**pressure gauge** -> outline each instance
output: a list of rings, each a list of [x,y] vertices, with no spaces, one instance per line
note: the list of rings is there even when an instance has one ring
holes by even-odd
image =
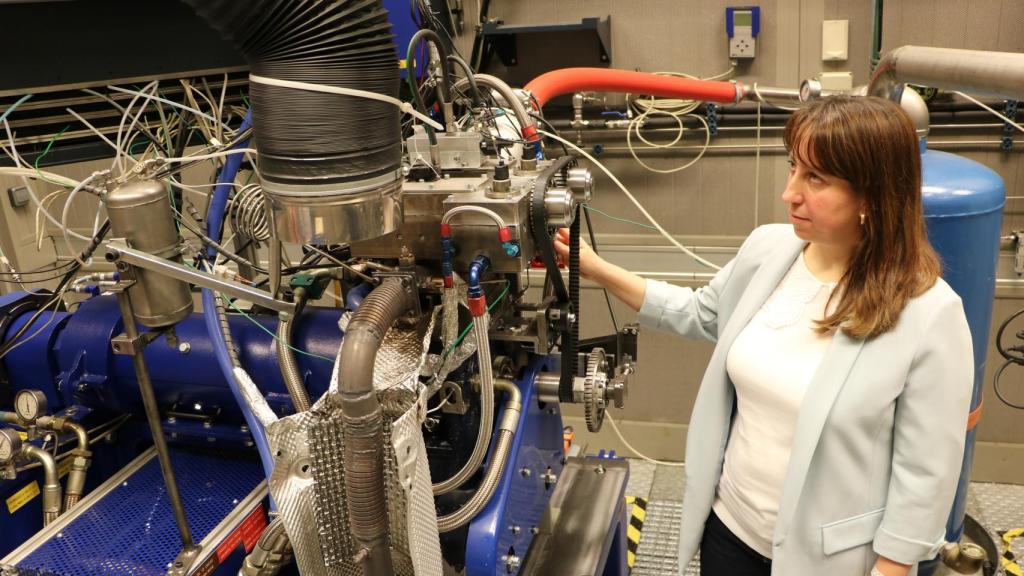
[[[45,394],[38,390],[23,390],[18,392],[15,398],[15,407],[17,415],[24,421],[29,422],[33,422],[40,416],[45,414],[47,407]]]
[[[0,464],[5,464],[11,461],[21,450],[21,437],[17,432],[8,428],[0,429]]]

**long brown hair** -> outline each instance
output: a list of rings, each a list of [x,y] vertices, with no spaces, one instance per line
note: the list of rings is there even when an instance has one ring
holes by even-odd
[[[881,98],[835,96],[816,101],[794,113],[786,123],[783,140],[790,155],[806,165],[849,182],[853,190],[864,200],[865,210],[862,238],[854,253],[848,269],[832,293],[839,299],[832,312],[817,324],[821,332],[840,330],[854,338],[872,338],[893,328],[908,300],[924,292],[934,285],[941,272],[940,260],[927,239],[921,200],[921,164],[918,142],[912,120],[897,104]]]

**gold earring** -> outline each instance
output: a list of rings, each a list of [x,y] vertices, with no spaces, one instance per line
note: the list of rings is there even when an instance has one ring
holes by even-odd
[[[866,216],[865,213],[860,213],[860,225],[863,226],[865,225]]]

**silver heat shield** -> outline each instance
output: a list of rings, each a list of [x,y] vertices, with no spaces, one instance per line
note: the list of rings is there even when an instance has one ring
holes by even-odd
[[[375,360],[374,385],[384,413],[385,455],[385,480],[389,519],[389,541],[395,573],[399,575],[438,576],[442,575],[440,545],[425,446],[421,430],[429,394],[418,378],[427,358],[426,351],[441,309],[411,326],[394,326],[387,333]],[[271,448],[277,456],[270,487],[294,549],[299,571],[305,576],[360,576],[363,570],[354,558],[359,552],[348,529],[344,472],[341,410],[336,383],[332,382],[330,389],[308,412],[284,418],[267,428]]]

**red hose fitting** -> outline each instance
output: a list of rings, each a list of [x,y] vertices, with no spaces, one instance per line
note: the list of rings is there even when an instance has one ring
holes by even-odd
[[[441,233],[442,237],[450,238],[452,236],[452,232],[450,224],[446,223],[441,223]]]
[[[546,73],[533,80],[524,88],[533,95],[541,107],[556,96],[583,91],[622,93],[626,92],[664,97],[671,97],[721,103],[737,103],[742,99],[743,91],[742,85],[731,82],[701,80],[630,71],[599,68],[567,68]]]
[[[537,126],[534,124],[526,126],[522,129],[522,135],[525,141],[530,142],[535,142],[540,140],[541,138],[538,132]]]
[[[443,278],[443,282],[444,288],[449,289],[453,288],[454,286],[454,280],[452,276],[447,276],[446,274]]]
[[[499,238],[502,243],[509,242],[513,241],[512,233],[508,227],[503,227],[499,229]]]
[[[472,297],[468,298],[468,307],[473,317],[480,317],[487,313],[487,304],[485,295],[478,297]]]

